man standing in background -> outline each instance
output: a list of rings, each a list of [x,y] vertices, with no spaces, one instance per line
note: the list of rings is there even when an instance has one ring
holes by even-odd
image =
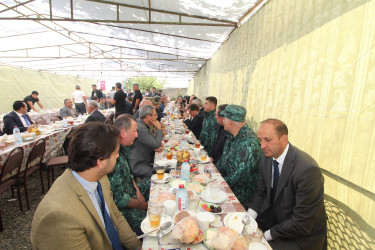
[[[72,97],[73,103],[75,104],[75,108],[79,113],[84,114],[86,113],[87,98],[84,93],[81,89],[79,85],[76,86],[76,91],[73,92]]]
[[[91,99],[93,100],[97,100],[99,101],[102,96],[103,98],[103,95],[101,91],[97,90],[97,88],[96,84],[92,84],[92,92]]]
[[[115,107],[115,118],[122,114],[125,114],[126,110],[126,104],[125,106],[126,98],[126,94],[122,89],[122,84],[119,82],[118,81],[115,85],[116,93],[114,94],[114,98],[111,102]]]
[[[139,105],[142,100],[142,94],[140,90],[139,89],[139,85],[137,84],[133,84],[134,95],[132,103],[132,107],[133,115],[137,112],[137,110],[139,107]]]
[[[35,102],[38,103],[39,107],[42,109],[44,109],[44,107],[40,101],[39,101],[38,97],[39,93],[36,91],[32,91],[31,95],[25,97],[23,101],[26,103],[27,107],[27,112],[30,112],[32,108],[35,112],[39,112],[38,111],[34,106]]]

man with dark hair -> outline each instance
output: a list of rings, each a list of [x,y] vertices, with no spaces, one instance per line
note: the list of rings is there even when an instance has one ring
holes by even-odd
[[[31,95],[25,97],[23,101],[26,103],[27,107],[27,112],[30,112],[31,108],[32,109],[36,112],[38,112],[34,105],[36,101],[37,102],[40,108],[44,109],[44,107],[38,98],[39,93],[37,92],[39,91],[32,91]]]
[[[212,154],[212,150],[217,137],[217,133],[219,127],[215,118],[215,116],[217,101],[216,97],[210,96],[205,99],[204,107],[204,111],[206,112],[205,118],[202,125],[202,130],[199,139],[207,152],[209,156],[210,155]]]
[[[21,132],[22,132],[26,131],[29,127],[31,128],[35,127],[34,123],[31,121],[30,117],[26,114],[27,110],[27,107],[25,103],[21,101],[15,101],[13,104],[13,111],[8,114],[4,116],[3,121],[4,126],[4,130],[3,132],[9,135],[14,133],[13,132],[14,127],[18,127],[20,131]]]
[[[204,119],[204,117],[199,111],[199,106],[193,103],[191,104],[190,104],[188,108],[188,112],[184,113],[184,118],[185,118],[184,122],[188,128],[192,131],[196,138],[199,138],[202,128],[202,124]],[[189,119],[189,113],[192,117],[192,119]]]
[[[139,108],[140,101],[141,103],[143,96],[142,98],[142,94],[140,90],[139,89],[139,85],[137,84],[133,84],[134,95],[133,98],[132,105],[132,109],[133,115],[135,114],[140,107]]]
[[[72,97],[73,102],[78,113],[85,114],[86,112],[87,98],[79,85],[76,86],[76,91],[73,92]]]
[[[122,213],[131,227],[137,234],[141,234],[142,232],[140,228],[141,223],[147,215],[147,201],[149,197],[150,187],[150,179],[146,178],[137,183],[131,172],[129,161],[130,147],[138,135],[137,132],[137,122],[130,114],[125,114],[120,116],[115,120],[114,125],[120,132],[120,149],[114,171],[108,175],[113,193],[114,200],[118,208]]]
[[[60,109],[60,115],[61,119],[62,119],[69,116],[70,117],[76,118],[78,115],[77,111],[73,108],[73,104],[72,100],[68,98],[64,100],[64,107]]]
[[[132,97],[127,96],[129,97],[126,98],[125,107],[125,113],[128,114],[132,115],[132,99],[133,101]]]
[[[119,144],[119,131],[113,126],[100,123],[87,123],[76,129],[69,147],[68,168],[54,183],[49,191],[40,203],[36,211],[32,222],[31,241],[34,249],[53,249],[57,247],[61,249],[123,249],[137,249],[141,244],[127,222],[121,214],[113,200],[107,174],[113,171],[118,156]]]
[[[87,110],[90,115],[86,120],[85,123],[92,122],[102,122],[104,123],[106,119],[104,115],[98,110],[98,104],[96,101],[92,100],[90,101],[89,101],[87,106]]]
[[[139,117],[137,121],[138,131],[138,138],[134,141],[134,146],[131,151],[130,156],[130,165],[134,176],[142,178],[148,177],[148,178],[152,176],[153,169],[152,165],[154,161],[155,152],[161,152],[163,149],[162,142],[163,132],[161,128],[161,124],[157,120],[157,115],[156,111],[154,107],[150,105],[146,105],[141,108],[139,113]],[[156,134],[152,131],[150,127],[152,124],[156,129]]]
[[[94,100],[100,100],[101,97],[103,97],[103,95],[101,91],[97,90],[97,88],[96,84],[92,84],[92,92],[91,99]]]
[[[220,112],[220,115],[224,117],[223,122],[224,129],[228,132],[227,139],[225,143],[223,153],[216,166],[229,186],[240,202],[244,205],[251,199],[254,191],[255,191],[259,168],[259,163],[261,152],[258,140],[255,133],[250,129],[246,123],[246,109],[237,105],[227,105],[224,110]]]
[[[228,132],[224,129],[223,122],[224,117],[219,113],[224,110],[227,105],[228,104],[222,104],[217,107],[215,115],[217,122],[220,126],[218,130],[218,135],[213,147],[210,157],[211,161],[216,165],[223,153],[223,151]]]
[[[115,117],[117,118],[119,115],[124,114],[125,114],[126,110],[126,104],[125,106],[126,98],[126,94],[122,89],[122,84],[119,82],[118,81],[115,85],[116,93],[114,94],[114,98],[111,102],[115,107]]]
[[[259,176],[256,190],[249,206],[248,214],[256,220],[260,229],[264,231],[264,236],[273,249],[327,249],[327,244],[326,234],[327,232],[327,218],[324,203],[324,179],[317,163],[312,157],[292,145],[288,141],[288,130],[286,125],[282,121],[275,119],[268,119],[262,122],[258,130],[258,137],[264,154],[261,158]]]
[[[155,87],[152,87],[152,92],[150,94],[151,97],[154,97],[158,95],[158,94]]]

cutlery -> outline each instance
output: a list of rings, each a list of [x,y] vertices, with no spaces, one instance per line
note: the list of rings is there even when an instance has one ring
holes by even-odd
[[[250,225],[250,219],[248,215],[245,215],[242,220],[243,225],[244,223],[243,231],[242,229],[241,235],[245,236],[245,233],[246,227],[249,223]]]
[[[201,184],[201,185],[206,186],[208,186],[206,185],[212,182],[218,180],[216,179],[217,178],[213,179]]]
[[[167,229],[171,226],[172,222],[169,221],[160,226],[160,228],[155,229],[141,235],[136,238],[140,239],[148,235],[153,232],[158,231],[156,230],[162,231]]]

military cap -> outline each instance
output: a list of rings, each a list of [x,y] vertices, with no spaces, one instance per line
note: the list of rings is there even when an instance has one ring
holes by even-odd
[[[219,112],[219,114],[220,116],[228,118],[230,120],[237,122],[242,122],[246,121],[246,113],[247,113],[246,109],[238,105],[227,105],[225,109]]]

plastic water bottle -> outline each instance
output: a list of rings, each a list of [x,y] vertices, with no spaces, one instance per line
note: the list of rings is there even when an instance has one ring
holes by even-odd
[[[185,160],[181,167],[181,179],[188,181],[190,176],[190,163],[189,165],[188,160]]]
[[[185,138],[182,138],[181,143],[180,142],[182,150],[188,149],[187,148],[187,144]]]
[[[68,122],[66,118],[63,118],[63,119],[62,123],[64,128],[68,127]]]
[[[187,192],[184,186],[184,184],[179,184],[179,188],[176,193],[177,210],[179,211],[183,210],[187,210],[188,208],[188,197]]]
[[[15,144],[22,144],[23,142],[21,134],[19,128],[15,126],[13,130],[14,140],[15,140]]]

